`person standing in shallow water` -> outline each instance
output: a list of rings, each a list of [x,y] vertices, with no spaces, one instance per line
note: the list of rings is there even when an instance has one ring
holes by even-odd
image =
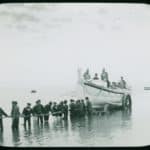
[[[86,107],[83,99],[81,100],[82,108],[82,116],[85,116],[86,112]]]
[[[109,79],[108,74],[105,70],[105,68],[103,68],[101,75],[101,80],[105,81],[107,84],[108,89],[110,87],[110,83]]]
[[[86,99],[86,111],[88,116],[90,116],[92,113],[92,104],[89,99],[88,97],[84,98]]]
[[[62,119],[67,120],[68,118],[68,109],[67,100],[64,101],[63,110],[63,114],[64,118]]]
[[[51,112],[52,102],[49,102],[46,106],[45,104],[44,111],[44,115],[45,113],[44,117],[44,121],[47,122],[48,122],[49,118],[49,112]]]
[[[3,115],[7,117],[8,117],[8,116],[0,106],[0,130],[3,131],[3,117],[2,119]]]
[[[32,112],[33,112],[31,108],[31,104],[29,103],[26,104],[28,105],[24,108],[22,113],[24,117],[24,126],[26,129],[26,125],[28,121],[28,126],[30,130],[31,126],[31,116]]]
[[[69,107],[70,114],[70,118],[73,118],[75,115],[75,107],[76,105],[73,99],[70,100],[70,106],[69,104],[70,109]]]
[[[63,109],[64,105],[63,107],[64,104],[62,100],[58,105],[57,110],[58,108],[58,116],[62,117],[63,111]]]
[[[44,108],[42,104],[41,105],[41,100],[37,100],[36,103],[36,104],[33,108],[33,112],[36,117],[37,115],[37,121],[38,125],[40,121],[43,126],[43,120]]]
[[[12,104],[11,116],[12,118],[12,129],[15,130],[15,129],[18,130],[19,128],[19,123],[20,111],[18,106],[17,105],[17,101],[13,101]]]

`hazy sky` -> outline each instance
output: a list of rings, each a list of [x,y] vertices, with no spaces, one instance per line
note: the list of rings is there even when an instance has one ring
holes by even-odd
[[[109,74],[111,80],[119,80],[120,76],[124,76],[127,81],[133,86],[142,86],[150,84],[150,59],[149,45],[150,35],[150,6],[142,4],[10,4],[4,4],[0,6],[0,87],[20,86],[18,87],[43,86],[52,86],[71,85],[77,82],[77,68],[80,67],[84,69],[89,68],[92,74],[96,72],[99,74],[104,66]]]

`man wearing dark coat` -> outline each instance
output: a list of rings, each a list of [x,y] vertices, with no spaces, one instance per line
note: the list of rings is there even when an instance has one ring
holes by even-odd
[[[26,129],[26,125],[28,121],[28,126],[30,130],[31,124],[31,117],[32,111],[31,104],[29,103],[26,104],[28,105],[24,108],[22,113],[24,117],[24,126]]]
[[[38,125],[40,120],[41,124],[43,124],[43,120],[44,108],[42,104],[41,105],[41,100],[38,100],[37,99],[36,104],[33,108],[33,114],[38,117],[37,118],[38,123]]]
[[[49,102],[46,106],[45,104],[44,111],[44,121],[47,122],[48,122],[49,118],[49,112],[50,114],[52,107],[51,109],[52,105],[52,102]]]
[[[13,101],[12,104],[11,116],[12,118],[12,127],[13,131],[14,129],[18,130],[19,126],[19,120],[20,114],[19,107],[17,105],[17,101]]]
[[[2,119],[3,115],[7,117],[8,116],[0,106],[0,128],[2,132],[3,130],[3,117]]]
[[[82,108],[82,116],[85,116],[86,112],[86,106],[83,99],[81,100]]]
[[[70,110],[69,108],[70,114],[70,118],[75,117],[76,113],[75,115],[76,110],[74,109],[76,109],[76,105],[74,100],[72,98],[70,101],[70,106],[69,104]]]
[[[68,109],[67,100],[66,100],[62,103],[64,103],[63,108],[63,114],[64,118],[62,119],[67,120],[68,118]]]
[[[90,116],[92,113],[92,104],[89,99],[88,97],[84,98],[86,99],[86,111],[88,116]]]

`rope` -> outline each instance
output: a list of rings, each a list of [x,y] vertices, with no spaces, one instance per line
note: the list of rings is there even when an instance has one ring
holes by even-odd
[[[36,115],[38,114],[32,115],[24,115],[22,114],[18,116],[21,118],[34,117],[43,116],[47,116],[51,114],[52,113],[48,113],[44,114],[40,114]],[[0,119],[7,118],[14,118],[11,116],[4,116],[0,117]]]

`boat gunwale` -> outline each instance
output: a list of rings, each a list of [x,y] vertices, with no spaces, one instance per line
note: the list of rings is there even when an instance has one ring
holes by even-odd
[[[84,86],[85,85],[95,88],[100,89],[104,91],[116,94],[123,94],[124,96],[125,92],[122,92],[116,91],[103,87],[90,82],[91,83],[88,82],[84,82]]]

